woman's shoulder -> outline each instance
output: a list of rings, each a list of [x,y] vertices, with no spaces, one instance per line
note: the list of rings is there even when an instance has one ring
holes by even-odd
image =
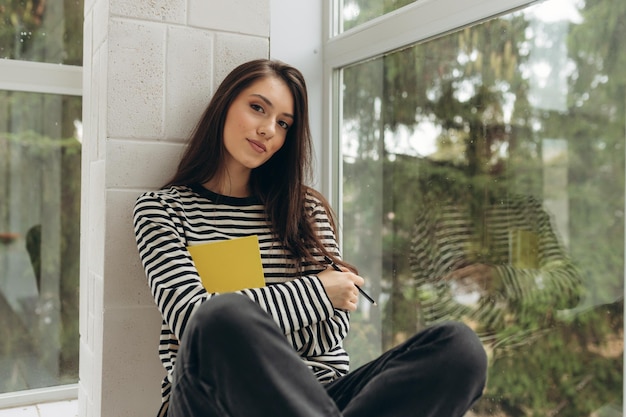
[[[323,194],[316,190],[310,187],[305,187],[305,202],[304,206],[307,213],[312,217],[330,219],[330,220],[334,219],[335,214],[330,204]]]
[[[138,205],[149,203],[171,204],[184,204],[194,199],[195,195],[194,191],[189,187],[184,185],[173,185],[161,189],[146,191],[139,195],[135,204]]]
[[[313,188],[307,186],[304,188],[305,202],[305,206],[310,209],[313,209],[319,207],[327,209],[330,205],[325,197],[318,191]]]

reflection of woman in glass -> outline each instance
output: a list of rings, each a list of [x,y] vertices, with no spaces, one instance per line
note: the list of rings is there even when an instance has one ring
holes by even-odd
[[[134,211],[135,234],[148,281],[163,318],[160,343],[160,357],[168,373],[163,385],[163,402],[159,416],[180,417],[209,416],[276,417],[461,416],[483,392],[486,368],[486,354],[474,332],[460,322],[430,327],[363,366],[348,373],[349,357],[342,344],[349,327],[349,312],[357,309],[357,286],[364,281],[341,261],[330,208],[321,195],[304,185],[310,145],[306,87],[300,71],[279,62],[260,60],[243,64],[226,77],[209,104],[173,179],[164,189],[139,196]],[[186,247],[204,242],[231,239],[257,234],[266,286],[224,294],[206,291]],[[338,271],[329,268],[325,255],[344,267]]]
[[[531,197],[516,197],[507,199],[489,201],[483,208],[482,221],[477,221],[469,203],[445,199],[420,210],[414,231],[411,260],[412,271],[419,285],[435,292],[437,296],[424,300],[424,316],[428,324],[439,321],[463,316],[479,322],[489,334],[506,328],[508,320],[519,318],[520,314],[528,313],[545,315],[576,304],[579,279],[575,269],[562,249],[552,229],[550,219],[538,200]]]
[[[464,318],[474,323],[480,336],[494,348],[528,342],[528,337],[545,331],[558,310],[574,307],[579,301],[580,277],[554,232],[550,217],[535,197],[512,194],[507,187],[503,172],[503,162],[497,155],[498,144],[494,142],[488,129],[482,129],[483,137],[475,136],[466,154],[470,163],[462,167],[444,163],[424,162],[423,170],[429,178],[424,178],[414,232],[412,236],[411,270],[420,291],[423,318],[426,324],[452,319]]]

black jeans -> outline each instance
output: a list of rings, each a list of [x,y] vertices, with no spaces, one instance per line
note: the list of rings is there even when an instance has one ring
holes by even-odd
[[[485,384],[487,363],[485,352],[475,333],[464,324],[452,322],[434,326],[423,331],[369,363],[326,385],[320,384],[298,355],[269,315],[251,300],[236,294],[224,294],[204,303],[193,316],[184,334],[177,359],[168,413],[168,417],[382,417],[461,417],[481,395]]]

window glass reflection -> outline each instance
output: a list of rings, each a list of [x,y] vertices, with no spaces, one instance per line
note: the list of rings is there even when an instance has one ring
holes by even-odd
[[[78,349],[79,345],[78,320],[80,172],[80,132],[81,98],[55,95],[0,91],[0,236],[0,393],[75,383],[78,379]]]
[[[586,2],[551,0],[343,70],[344,84],[342,126],[343,180],[343,245],[345,258],[359,267],[382,308],[374,309],[364,301],[354,316],[353,331],[347,343],[355,366],[425,326],[443,320],[463,320],[477,330],[490,354],[489,382],[484,398],[473,409],[474,416],[622,416],[624,253],[624,149],[626,124],[624,50],[626,7],[617,0]]]

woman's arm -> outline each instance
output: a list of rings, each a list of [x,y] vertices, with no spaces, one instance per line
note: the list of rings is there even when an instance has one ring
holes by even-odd
[[[517,266],[513,261],[509,264],[496,266],[495,271],[502,284],[502,289],[509,300],[525,300],[548,305],[555,309],[572,308],[578,303],[583,289],[581,276],[560,241],[553,227],[550,216],[543,208],[540,202],[529,196],[520,203],[520,207],[537,237],[537,251],[533,265],[525,265],[521,261]]]
[[[140,258],[155,302],[164,320],[177,339],[181,338],[189,318],[199,305],[212,296],[205,291],[191,258],[186,248],[186,242],[182,225],[178,220],[174,208],[164,203],[156,193],[145,193],[137,199],[134,209],[133,218],[135,235]]]
[[[466,252],[471,243],[471,221],[466,207],[443,203],[435,210],[431,208],[420,211],[415,224],[411,260],[412,270],[418,282],[431,283],[438,285],[451,282],[468,291],[475,290],[485,295],[502,297],[511,302],[524,302],[543,303],[559,309],[575,306],[580,296],[582,278],[562,246],[553,228],[549,214],[544,210],[540,202],[531,197],[519,197],[510,201],[505,208],[491,214],[490,223],[505,228],[494,231],[500,237],[492,242],[492,258],[473,262]],[[516,237],[518,246],[525,249],[519,257],[514,254],[512,240]]]
[[[319,267],[311,264],[301,278],[282,284],[269,286],[270,289],[276,287],[277,292],[271,294],[274,298],[267,300],[266,288],[247,289],[242,292],[252,298],[274,317],[280,320],[288,320],[288,323],[278,322],[279,326],[284,329],[295,329],[286,333],[292,340],[293,346],[300,346],[299,353],[305,356],[322,355],[341,344],[349,330],[349,313],[344,309],[334,308],[326,289],[318,277]],[[307,212],[312,222],[314,230],[327,251],[334,256],[340,257],[338,245],[333,224],[330,220],[329,214],[320,200],[308,194],[307,203]],[[343,277],[352,287],[356,291],[350,279]],[[318,261],[322,261],[323,257],[320,253]]]

